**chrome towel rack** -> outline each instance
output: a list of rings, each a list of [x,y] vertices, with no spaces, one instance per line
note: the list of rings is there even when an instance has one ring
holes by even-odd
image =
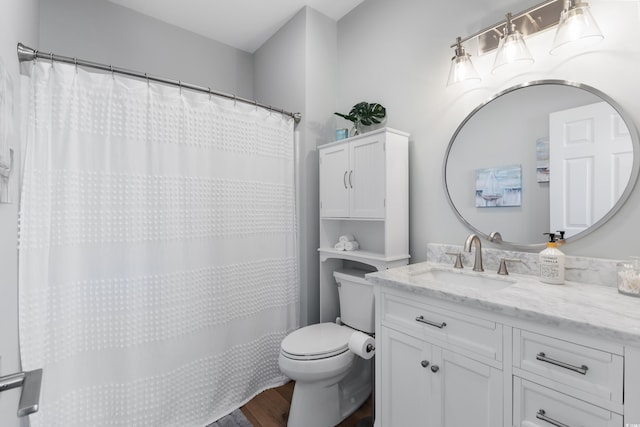
[[[42,376],[43,370],[40,369],[30,371],[17,373],[0,377],[0,392],[20,387],[22,387],[22,390],[17,413],[18,417],[23,417],[38,411]]]

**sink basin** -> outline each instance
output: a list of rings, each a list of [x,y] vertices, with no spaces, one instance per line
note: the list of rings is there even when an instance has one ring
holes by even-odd
[[[422,280],[437,282],[445,285],[449,285],[467,288],[486,290],[498,290],[503,289],[517,282],[511,279],[486,276],[481,273],[476,274],[474,273],[471,274],[460,271],[453,271],[433,268],[416,275]]]

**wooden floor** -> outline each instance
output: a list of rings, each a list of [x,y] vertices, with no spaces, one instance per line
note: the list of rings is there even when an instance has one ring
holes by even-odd
[[[286,427],[291,399],[293,394],[294,382],[290,382],[280,387],[264,391],[241,408],[242,412],[253,425],[255,427]],[[370,397],[360,408],[349,417],[341,423],[338,427],[355,427],[358,421],[371,415],[372,406]]]

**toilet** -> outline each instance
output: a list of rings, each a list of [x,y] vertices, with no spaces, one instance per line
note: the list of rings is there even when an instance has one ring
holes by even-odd
[[[359,331],[372,335],[374,331],[374,305],[373,286],[364,279],[364,270],[342,269],[333,273],[338,286],[341,319],[336,323],[323,323],[307,326],[292,332],[282,340],[279,358],[279,366],[282,373],[296,382],[288,420],[287,427],[328,427],[337,425],[362,405],[371,392],[371,382],[373,359],[366,360],[349,351],[348,340],[354,332]]]

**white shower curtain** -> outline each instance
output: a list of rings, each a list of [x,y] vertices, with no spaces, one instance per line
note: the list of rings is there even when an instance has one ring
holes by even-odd
[[[31,417],[33,426],[203,426],[228,413],[259,392],[286,380],[278,370],[277,358],[282,337],[298,326],[298,267],[295,208],[293,119],[252,106],[177,88],[106,74],[90,73],[72,66],[44,61],[32,65],[20,216],[19,267],[19,301],[20,348],[24,370],[44,368],[40,411]]]

